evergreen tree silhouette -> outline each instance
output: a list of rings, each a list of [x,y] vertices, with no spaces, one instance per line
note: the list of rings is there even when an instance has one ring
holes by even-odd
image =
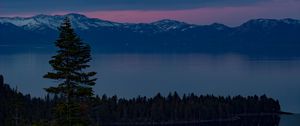
[[[93,92],[92,88],[95,84],[96,78],[92,77],[97,73],[95,72],[87,72],[86,68],[90,67],[89,63],[91,60],[91,51],[90,46],[82,41],[76,34],[71,26],[70,20],[67,17],[59,28],[58,28],[60,32],[59,37],[56,41],[55,44],[58,49],[57,54],[53,56],[49,63],[52,66],[53,70],[47,73],[44,77],[50,79],[57,80],[58,84],[55,86],[50,87],[45,89],[48,93],[57,94],[62,97],[63,101],[58,104],[56,108],[56,122],[60,125],[66,125],[70,126],[77,125],[88,125],[87,122],[88,117],[86,116],[88,106],[87,103],[88,99],[93,96]]]

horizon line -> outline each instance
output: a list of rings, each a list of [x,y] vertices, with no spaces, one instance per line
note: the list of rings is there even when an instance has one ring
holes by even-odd
[[[203,25],[203,26],[207,25],[220,24],[224,25],[228,27],[237,27],[243,25],[243,24],[252,20],[262,20],[260,19],[267,20],[285,20],[289,19],[296,20],[300,21],[300,19],[296,18],[287,17],[283,18],[263,18],[265,17],[257,18],[250,18],[246,21],[243,22],[239,24],[233,25],[235,26],[224,23],[218,22],[213,22],[206,24],[195,23],[191,23],[187,21],[178,20],[178,19],[167,18],[163,18],[150,21],[140,21],[135,22],[121,21],[115,21],[107,19],[97,17],[93,17],[89,16],[86,14],[74,12],[68,12],[70,13],[56,14],[43,14],[43,13],[27,15],[9,15],[1,16],[0,14],[0,18],[32,18],[40,15],[51,16],[58,16],[75,15],[80,15],[86,17],[90,19],[96,19],[110,22],[117,23],[140,24],[149,24],[165,20],[169,20],[176,21],[184,23],[191,25],[196,25],[200,26]]]

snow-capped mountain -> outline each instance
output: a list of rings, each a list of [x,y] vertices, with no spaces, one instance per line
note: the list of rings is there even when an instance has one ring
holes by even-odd
[[[26,18],[18,17],[14,17],[12,18],[8,17],[4,17],[0,18],[0,23],[10,23],[20,27],[22,27],[27,30],[42,30],[48,28],[55,30],[57,30],[57,27],[59,27],[63,20],[67,17],[70,19],[72,24],[75,29],[87,29],[101,27],[107,27],[118,26],[122,24],[118,23],[102,20],[94,18],[89,18],[83,15],[77,14],[68,14],[66,15],[56,15],[52,16],[48,15],[39,15],[31,17]]]
[[[0,17],[0,23],[10,23],[19,27],[23,28],[24,30],[28,30],[35,31],[51,29],[52,30],[57,30],[57,27],[59,27],[63,20],[67,17],[70,19],[73,27],[78,30],[86,30],[107,27],[118,29],[125,29],[130,30],[136,32],[144,33],[145,32],[152,32],[157,33],[162,32],[166,32],[174,30],[187,30],[187,29],[196,27],[198,25],[193,25],[173,20],[166,19],[147,24],[145,23],[140,23],[136,24],[132,23],[120,23],[103,20],[95,18],[89,18],[84,15],[71,13],[72,14],[60,15],[42,15],[44,14],[34,16],[32,17]]]
[[[0,23],[10,23],[26,30],[44,30],[48,28],[52,29],[53,30],[57,30],[57,28],[67,16],[71,21],[72,25],[75,29],[84,30],[103,27],[111,27],[124,28],[133,30],[137,32],[145,32],[144,27],[148,27],[146,31],[152,30],[154,32],[164,32],[174,30],[192,28],[197,26],[173,20],[166,19],[147,24],[143,23],[136,24],[130,23],[120,23],[103,20],[95,18],[89,18],[84,15],[71,13],[72,14],[60,15],[42,15],[44,14],[34,16],[32,17],[0,17]]]
[[[147,31],[158,32],[179,31],[186,31],[186,30],[200,27],[201,25],[186,24],[187,23],[174,20],[166,19],[161,20],[147,24],[148,23],[140,23],[136,24],[132,23],[120,23],[103,20],[95,18],[89,18],[84,15],[73,13],[63,15],[38,15],[31,17],[0,17],[0,23],[10,23],[26,30],[43,30],[48,29],[57,30],[57,27],[59,27],[63,20],[67,17],[71,20],[72,25],[75,29],[84,30],[92,29],[96,28],[109,27],[129,29],[138,32],[143,32]],[[241,25],[240,28],[257,27],[268,28],[275,27],[280,24],[293,25],[299,25],[300,21],[298,20],[290,19],[285,19],[278,20],[274,19],[254,19],[247,22]],[[230,27],[225,25],[217,23],[212,23],[214,24],[208,25],[218,30],[223,30]]]
[[[48,47],[56,40],[58,33],[57,28],[67,16],[70,19],[73,26],[82,39],[88,42],[99,51],[110,52],[196,52],[211,52],[216,53],[225,52],[252,53],[250,54],[262,53],[267,54],[273,52],[287,54],[300,54],[300,21],[293,19],[256,19],[250,20],[237,27],[229,27],[223,24],[215,23],[208,25],[196,25],[168,19],[161,20],[150,23],[118,23],[94,18],[90,18],[79,14],[68,14],[66,15],[39,15],[24,18],[20,17],[0,17],[0,45],[22,45],[31,46]]]
[[[250,20],[247,22],[246,22],[239,27],[245,27],[250,28],[257,27],[255,28],[259,27],[261,28],[268,29],[272,28],[282,25],[287,25],[285,26],[292,25],[298,25],[300,24],[300,20],[290,19],[291,18],[288,18],[284,19],[278,19],[280,20],[274,19],[254,19]]]

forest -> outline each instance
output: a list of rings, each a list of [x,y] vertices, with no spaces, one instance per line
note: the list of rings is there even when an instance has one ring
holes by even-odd
[[[159,93],[153,97],[145,97],[139,96],[135,98],[127,99],[129,98],[119,98],[115,95],[110,97],[105,95],[101,96],[96,95],[88,102],[90,107],[88,109],[88,117],[90,124],[94,126],[103,125],[126,125],[137,123],[144,124],[148,124],[152,123],[156,124],[181,123],[185,121],[191,122],[215,120],[233,121],[240,116],[250,114],[276,114],[280,113],[280,106],[279,101],[268,97],[266,95],[258,96],[249,96],[245,97],[241,96],[228,97],[209,95],[184,94],[180,96],[176,91],[166,96],[163,96]],[[25,95],[18,91],[17,88],[12,88],[7,84],[4,83],[3,76],[0,76],[0,126],[26,126],[30,125],[43,126],[51,126],[55,117],[53,113],[56,104],[64,99],[57,95],[51,95],[49,94],[42,98],[31,97],[29,94]],[[274,115],[270,120],[277,120]]]

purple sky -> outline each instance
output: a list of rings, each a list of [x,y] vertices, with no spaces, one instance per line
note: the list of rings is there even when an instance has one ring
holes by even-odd
[[[103,0],[89,0],[92,2],[84,2],[81,0],[74,0],[77,1],[73,3],[65,2],[60,2],[56,0],[52,2],[43,2],[36,0],[29,0],[28,2],[24,2],[24,0],[3,0],[0,3],[0,16],[30,16],[38,14],[56,14],[79,13],[87,15],[89,17],[93,17],[120,22],[150,22],[166,18],[178,20],[196,24],[210,24],[216,22],[223,23],[227,25],[234,26],[238,25],[250,19],[261,18],[273,18],[277,19],[286,18],[291,18],[300,19],[300,0],[209,0],[163,0],[164,2],[157,0]]]

